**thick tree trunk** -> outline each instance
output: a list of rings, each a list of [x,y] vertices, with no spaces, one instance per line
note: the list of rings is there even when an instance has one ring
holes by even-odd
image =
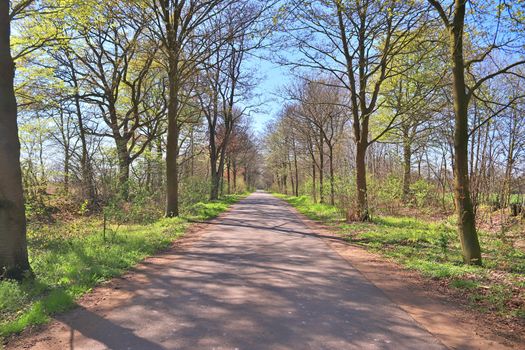
[[[219,197],[220,184],[221,178],[217,172],[217,171],[212,169],[211,178],[211,185],[210,200],[217,200]]]
[[[21,279],[30,272],[27,252],[26,229],[26,223],[20,162],[20,143],[18,138],[17,117],[17,106],[14,91],[14,64],[10,52],[10,34],[9,1],[1,0],[0,5],[0,130],[0,269],[0,278],[8,278]]]
[[[179,206],[178,193],[179,188],[178,184],[179,180],[178,152],[179,132],[176,120],[175,120],[170,117],[169,116],[166,155],[166,210],[165,215],[168,217],[174,217],[179,215]]]
[[[218,167],[217,163],[218,159],[217,154],[217,148],[215,140],[215,129],[209,121],[209,130],[210,134],[209,139],[209,150],[210,170],[211,174],[210,195],[209,200],[217,200],[219,195],[220,178],[218,172],[217,167]]]
[[[216,147],[214,141],[210,139],[210,165],[211,177],[210,200],[216,200],[219,198],[219,194],[221,177],[219,173],[218,167],[218,163]]]
[[[168,217],[174,217],[179,215],[179,166],[178,162],[179,152],[179,136],[180,132],[177,118],[178,112],[178,90],[176,86],[177,82],[175,80],[177,75],[171,72],[170,73],[170,86],[168,110],[167,144],[166,149],[166,208],[165,215]],[[174,65],[177,63],[172,63],[170,64]]]
[[[456,208],[458,220],[458,231],[462,247],[464,263],[481,265],[481,251],[475,225],[475,216],[470,194],[468,166],[469,161],[468,156],[468,108],[469,98],[467,94],[464,74],[465,68],[463,54],[463,33],[465,10],[465,0],[456,0],[454,21],[450,29],[450,48],[452,57],[453,69],[453,89],[455,120],[454,139],[454,165],[455,189],[454,189]]]
[[[122,138],[115,138],[118,157],[119,171],[118,180],[119,192],[123,200],[129,200],[129,186],[130,164],[131,162],[129,153],[127,147],[127,140]]]
[[[369,220],[369,216],[367,198],[367,191],[366,168],[366,164],[365,160],[366,158],[367,142],[361,142],[357,143],[356,154],[356,187],[357,193],[356,220],[361,221],[365,221]]]

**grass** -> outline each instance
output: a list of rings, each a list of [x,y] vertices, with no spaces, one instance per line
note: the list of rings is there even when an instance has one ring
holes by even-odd
[[[525,252],[513,247],[511,242],[484,231],[479,232],[483,253],[484,267],[463,265],[459,240],[453,223],[446,220],[435,222],[406,217],[383,216],[374,218],[372,223],[346,223],[342,212],[327,204],[313,203],[308,196],[295,197],[282,195],[277,195],[295,207],[300,212],[312,219],[331,225],[335,230],[349,241],[381,254],[411,269],[418,271],[425,277],[445,281],[451,289],[465,293],[472,306],[484,311],[495,312],[504,316],[519,317],[525,319],[525,276]]]
[[[214,218],[245,195],[229,195],[216,202],[198,203],[184,211],[184,215],[178,218],[164,218],[148,225],[110,225],[104,236],[101,221],[96,219],[84,218],[65,224],[46,225],[28,231],[28,239],[30,262],[36,277],[20,283],[8,280],[0,281],[0,339],[22,331],[27,327],[46,323],[53,314],[67,310],[75,306],[75,301],[98,284],[122,273],[145,258],[169,247],[172,242],[183,235],[192,220],[203,220]]]

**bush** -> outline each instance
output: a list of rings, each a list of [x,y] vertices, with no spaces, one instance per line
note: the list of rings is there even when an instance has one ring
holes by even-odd
[[[413,196],[413,204],[420,208],[426,206],[437,205],[438,200],[437,195],[438,192],[433,184],[430,183],[423,179],[419,179],[410,185],[410,190]]]
[[[368,178],[369,184],[369,204],[370,208],[374,208],[383,209],[386,213],[391,214],[395,212],[400,206],[402,197],[402,179],[394,175],[390,175],[383,179],[376,179],[372,177]]]
[[[194,204],[208,199],[210,193],[210,189],[211,183],[204,178],[200,177],[189,177],[183,180],[180,184],[180,204],[181,208],[188,208]]]

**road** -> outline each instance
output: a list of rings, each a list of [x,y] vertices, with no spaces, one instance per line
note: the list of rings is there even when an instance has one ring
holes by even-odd
[[[439,340],[418,324],[344,259],[331,249],[282,201],[268,194],[257,192],[237,204],[227,213],[206,227],[198,240],[186,248],[165,254],[158,259],[146,262],[131,278],[122,280],[114,290],[88,306],[78,308],[58,318],[54,325],[24,344],[24,348],[39,349],[232,349],[248,350],[261,349],[446,349]]]

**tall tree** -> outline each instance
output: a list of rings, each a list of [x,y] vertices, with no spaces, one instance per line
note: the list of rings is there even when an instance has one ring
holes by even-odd
[[[401,72],[393,63],[394,58],[405,53],[407,47],[417,35],[417,31],[424,27],[424,12],[418,2],[389,0],[385,1],[366,0],[362,1],[343,1],[337,0],[318,2],[307,2],[292,0],[289,5],[291,13],[291,23],[287,29],[287,33],[298,48],[301,55],[294,55],[295,61],[285,60],[286,63],[299,67],[324,71],[331,75],[347,90],[351,103],[351,116],[356,150],[355,154],[356,184],[357,199],[353,216],[356,220],[364,221],[369,219],[367,195],[367,177],[366,158],[368,147],[390,129],[395,120],[395,116],[378,135],[370,136],[370,123],[381,104],[381,94],[385,80]]]
[[[11,17],[9,0],[0,0],[0,73],[0,122],[0,262],[0,277],[20,279],[30,270],[27,251],[26,228],[26,221],[23,194],[20,161],[20,143],[18,137],[17,114],[17,107],[14,89],[14,82],[15,68],[10,49],[10,29]]]
[[[482,261],[481,250],[476,226],[474,209],[470,191],[469,164],[468,150],[469,140],[469,105],[473,99],[477,97],[476,93],[485,83],[503,74],[518,74],[512,69],[525,63],[525,60],[517,60],[503,67],[499,67],[494,71],[481,77],[477,77],[472,73],[472,69],[476,63],[482,62],[503,47],[509,44],[508,38],[504,38],[503,44],[498,41],[498,32],[502,17],[501,7],[496,7],[498,28],[492,28],[493,34],[492,44],[485,48],[478,47],[479,54],[470,59],[465,59],[464,48],[465,24],[468,0],[454,0],[445,7],[439,0],[428,0],[441,20],[449,36],[449,58],[452,69],[452,83],[454,118],[454,193],[458,225],[458,231],[462,248],[464,263],[481,265]],[[475,32],[471,39],[475,45],[481,43],[475,40]],[[466,76],[467,74],[473,82],[469,87]],[[515,39],[511,43],[515,45]]]
[[[158,30],[158,34],[163,45],[167,59],[168,91],[166,165],[166,217],[179,216],[179,139],[184,120],[180,116],[184,106],[181,102],[182,87],[195,73],[196,65],[209,55],[208,51],[203,49],[211,43],[204,24],[231,0],[190,1],[180,0],[151,0],[150,4],[155,16],[154,20]]]
[[[89,101],[98,107],[108,131],[92,131],[100,136],[110,137],[114,140],[117,151],[119,170],[119,188],[123,199],[128,199],[129,187],[130,167],[133,161],[144,152],[154,135],[146,135],[140,131],[145,127],[158,124],[159,117],[148,118],[144,110],[148,108],[143,103],[151,88],[146,84],[150,82],[153,61],[158,48],[157,43],[153,40],[147,40],[144,34],[146,23],[137,21],[129,24],[126,14],[117,6],[113,4],[102,7],[100,14],[106,15],[106,21],[80,28],[78,34],[82,41],[82,46],[75,55],[82,67],[83,78],[89,86],[90,92]],[[153,132],[158,128],[154,127]]]

